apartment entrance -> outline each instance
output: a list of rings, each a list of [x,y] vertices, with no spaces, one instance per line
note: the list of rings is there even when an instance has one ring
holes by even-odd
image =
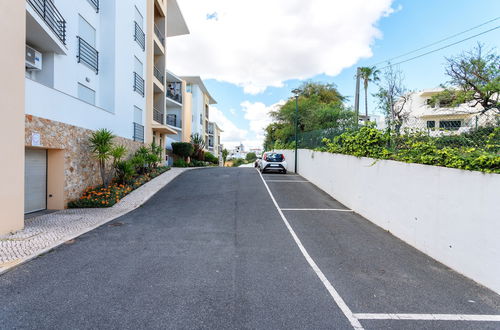
[[[25,199],[24,214],[47,209],[47,150],[39,149],[25,149]]]

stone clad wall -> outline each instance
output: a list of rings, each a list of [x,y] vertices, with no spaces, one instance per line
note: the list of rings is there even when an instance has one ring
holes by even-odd
[[[90,151],[89,146],[88,139],[93,131],[87,129],[29,115],[25,115],[25,146],[31,147],[33,133],[38,133],[40,136],[40,147],[46,149],[55,149],[64,150],[65,185],[64,189],[65,197],[65,205],[70,201],[74,199],[79,198],[83,190],[90,186],[97,185],[101,183],[97,162],[93,157]],[[140,147],[143,143],[120,137],[115,137],[115,143],[126,146],[130,155]]]

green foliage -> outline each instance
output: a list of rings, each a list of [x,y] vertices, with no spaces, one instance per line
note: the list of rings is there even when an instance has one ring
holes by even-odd
[[[471,50],[454,57],[447,58],[447,62],[446,73],[449,77],[451,86],[432,98],[435,100],[444,99],[449,101],[449,106],[457,106],[464,103],[472,102],[473,106],[479,105],[483,107],[483,112],[493,109],[497,112],[500,112],[500,105],[498,95],[500,92],[500,56],[494,51],[484,52],[482,44],[478,44],[475,48]]]
[[[188,164],[184,159],[180,158],[179,158],[174,160],[173,165],[175,167],[188,167]]]
[[[190,167],[204,167],[209,165],[209,163],[207,162],[194,159],[187,165]]]
[[[135,168],[133,163],[130,159],[125,161],[118,161],[115,166],[116,175],[116,179],[118,183],[123,184],[128,183],[136,174]]]
[[[232,161],[232,165],[230,166],[234,167],[237,167],[241,165],[246,164],[246,161],[244,159],[236,158],[238,159],[233,159]]]
[[[229,152],[227,149],[223,149],[222,154],[224,164],[225,163],[227,159]]]
[[[205,139],[200,134],[196,133],[191,135],[191,144],[193,145],[194,149],[192,156],[196,159],[199,160],[203,160],[204,158],[204,151],[203,151],[206,145],[205,143]]]
[[[461,137],[453,138],[454,146],[442,146],[444,140],[451,137],[431,137],[421,132],[396,135],[391,136],[387,133],[368,126],[365,126],[356,131],[348,131],[331,140],[327,139],[324,140],[326,147],[321,150],[325,151],[351,155],[359,157],[369,157],[381,159],[389,159],[411,163],[416,163],[492,173],[500,173],[500,155],[498,154],[500,145],[500,128],[489,129],[489,133],[483,144],[482,149],[461,145],[465,140],[467,144],[474,132],[468,133]],[[482,127],[483,131],[487,129]]]
[[[246,157],[246,161],[249,162],[253,162],[257,159],[257,155],[253,152],[248,152],[250,153],[247,153]]]
[[[173,153],[176,155],[185,159],[193,154],[194,151],[194,147],[191,143],[187,142],[173,142],[172,145]]]
[[[307,132],[315,130],[335,127],[343,130],[356,126],[355,114],[344,106],[345,97],[341,95],[333,84],[327,84],[310,82],[306,82],[300,88],[301,91],[298,98],[298,127],[299,133]],[[287,143],[293,140],[295,135],[296,103],[296,98],[291,98],[286,103],[272,111],[271,114],[275,121],[266,127],[264,146],[266,150],[272,149],[276,142]]]
[[[213,164],[219,164],[219,160],[216,156],[209,152],[206,152],[204,156],[206,161]]]
[[[99,164],[99,168],[102,181],[103,185],[107,187],[111,179],[111,174],[107,170],[106,166],[106,162],[112,157],[114,135],[110,130],[104,129],[100,129],[92,133],[89,139],[90,148],[94,156],[97,160]]]

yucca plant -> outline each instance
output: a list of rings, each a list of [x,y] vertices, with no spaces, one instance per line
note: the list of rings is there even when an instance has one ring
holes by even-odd
[[[104,187],[108,187],[111,178],[109,174],[106,169],[106,163],[112,156],[114,135],[110,130],[104,129],[100,129],[94,132],[93,132],[89,140],[90,147],[92,152],[94,156],[98,161],[100,174]]]
[[[203,156],[204,152],[203,150],[205,147],[205,140],[200,134],[196,133],[191,135],[191,144],[193,144],[194,150],[193,154],[195,158],[199,160],[203,160]]]

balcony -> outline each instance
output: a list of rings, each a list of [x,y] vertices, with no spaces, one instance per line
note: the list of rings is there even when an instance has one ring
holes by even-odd
[[[144,97],[144,80],[138,73],[134,72],[134,76],[133,89],[139,94]]]
[[[160,70],[155,66],[154,67],[154,76],[160,81],[163,86],[164,83],[164,76]]]
[[[91,5],[93,6],[96,11],[96,13],[99,13],[99,0],[88,0]]]
[[[144,142],[144,126],[134,122],[133,125],[133,140],[135,141]]]
[[[52,1],[48,0],[27,0],[27,1],[39,16],[44,20],[47,25],[54,33],[61,42],[65,45],[66,43],[66,22],[65,20]]]
[[[153,120],[163,125],[164,123],[164,112],[163,112],[156,108],[154,108],[153,113]]]
[[[144,52],[145,48],[145,35],[142,29],[137,22],[134,21],[134,39],[139,45],[142,49]]]
[[[82,63],[86,65],[90,68],[97,74],[99,69],[99,52],[92,46],[81,37],[77,37],[78,39],[78,53],[77,55],[78,63]]]
[[[182,121],[177,118],[179,117],[175,114],[167,114],[167,125],[169,125],[178,128],[182,128]]]
[[[159,27],[155,24],[154,25],[154,32],[156,36],[159,40],[162,46],[163,45],[164,47],[165,43],[165,39],[164,34],[160,31]]]
[[[168,82],[167,84],[168,86],[166,94],[167,98],[176,102],[180,104],[182,104],[182,83],[178,82]]]

